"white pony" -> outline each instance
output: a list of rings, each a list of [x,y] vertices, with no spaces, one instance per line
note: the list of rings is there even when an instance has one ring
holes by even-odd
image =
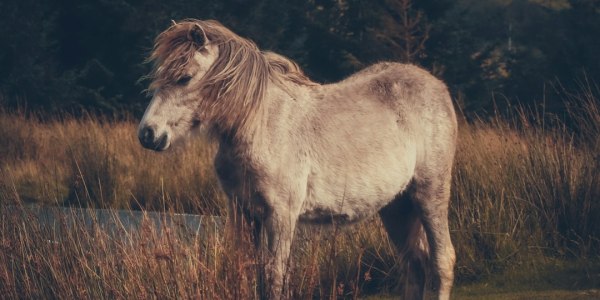
[[[405,293],[408,299],[422,298],[428,285],[439,299],[449,299],[456,256],[449,235],[448,212],[452,168],[457,136],[457,121],[447,88],[441,81],[416,66],[393,63],[378,63],[336,84],[320,85],[309,80],[294,62],[275,53],[260,51],[254,43],[235,34],[216,21],[185,20],[173,25],[157,37],[150,59],[154,64],[150,89],[153,97],[139,126],[139,140],[144,147],[161,152],[192,131],[202,128],[218,141],[219,149],[215,159],[215,167],[223,189],[231,200],[231,209],[239,212],[254,225],[255,242],[261,244],[260,235],[264,230],[270,261],[265,267],[270,283],[270,298],[287,298],[283,277],[297,223],[349,225],[379,213],[389,236],[406,261],[412,275]],[[425,273],[431,273],[430,284],[425,284]],[[431,272],[424,272],[430,264]]]

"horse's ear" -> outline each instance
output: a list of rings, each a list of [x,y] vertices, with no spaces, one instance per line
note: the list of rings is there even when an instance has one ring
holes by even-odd
[[[205,33],[201,26],[198,24],[194,24],[188,33],[188,39],[194,43],[199,47],[204,46],[207,41],[207,38]]]

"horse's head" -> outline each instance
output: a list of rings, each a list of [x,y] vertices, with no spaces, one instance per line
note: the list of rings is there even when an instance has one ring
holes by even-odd
[[[149,59],[155,63],[150,77],[152,81],[149,90],[154,96],[140,124],[138,133],[141,144],[147,148],[159,151],[164,150],[187,133],[197,128],[205,128],[216,134],[239,134],[251,128],[266,92],[267,84],[270,80],[277,82],[289,81],[297,84],[312,85],[313,83],[304,76],[296,64],[279,55],[261,52],[253,42],[237,35],[215,20],[186,20],[172,26],[157,37],[154,49]]]
[[[154,69],[151,75],[152,81],[149,90],[153,97],[145,112],[138,129],[138,136],[142,145],[146,148],[158,151],[166,150],[174,142],[191,131],[202,127],[203,117],[198,105],[201,100],[203,79],[219,55],[219,48],[208,37],[202,26],[195,22],[183,22],[172,26],[157,37],[155,47],[150,58],[154,63]]]

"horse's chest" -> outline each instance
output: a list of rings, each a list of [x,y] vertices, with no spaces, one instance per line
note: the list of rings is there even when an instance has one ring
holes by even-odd
[[[269,207],[261,192],[257,190],[254,184],[249,179],[254,178],[253,174],[249,174],[248,168],[244,168],[240,162],[227,156],[220,156],[215,161],[215,169],[221,185],[224,191],[230,199],[235,200],[238,207],[242,209],[246,215],[260,218],[268,215]]]
[[[233,160],[226,157],[218,156],[215,161],[215,170],[221,184],[226,193],[227,192],[232,191],[238,188],[242,183],[242,175],[238,164]]]
[[[244,199],[249,199],[253,194],[255,189],[254,185],[250,180],[254,177],[250,168],[234,155],[224,151],[217,154],[215,158],[214,165],[216,173],[222,188],[229,198]]]

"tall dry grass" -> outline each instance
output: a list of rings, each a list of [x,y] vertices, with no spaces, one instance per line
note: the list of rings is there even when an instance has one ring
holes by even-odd
[[[68,214],[58,221],[61,234],[55,236],[53,231],[39,225],[35,217],[24,207],[3,207],[0,216],[0,293],[4,299],[42,299],[46,298],[75,299],[130,298],[237,299],[259,299],[260,284],[257,273],[260,261],[258,254],[253,252],[248,231],[235,232],[237,239],[228,238],[219,222],[205,221],[202,235],[175,225],[157,228],[151,220],[145,220],[140,230],[131,234],[127,231],[108,232],[99,224],[91,226],[77,216]],[[339,232],[333,235],[329,231],[319,230],[301,231],[295,244],[294,261],[287,276],[294,299],[354,298],[367,293],[376,293],[394,286],[400,273],[390,245],[381,226],[375,220],[360,225],[355,232]]]
[[[224,200],[212,170],[214,147],[199,138],[171,153],[155,153],[144,150],[137,144],[134,121],[117,122],[96,118],[44,121],[13,114],[0,114],[0,121],[0,199],[2,210],[0,221],[0,293],[8,298],[141,298],[178,298],[237,299],[256,298],[259,285],[255,270],[260,261],[249,245],[240,247],[216,229],[209,235],[200,236],[174,228],[156,229],[149,226],[137,235],[126,239],[113,238],[99,227],[91,231],[77,226],[64,226],[65,235],[58,242],[48,238],[48,232],[24,211],[7,213],[6,204],[20,206],[27,203],[115,208],[126,208],[180,212],[223,214]],[[457,252],[457,283],[484,280],[488,275],[526,270],[557,261],[597,260],[600,244],[600,102],[590,89],[570,96],[569,125],[539,113],[518,109],[510,116],[461,123],[450,213],[452,236]],[[358,226],[343,230],[302,229],[295,243],[293,263],[287,275],[296,298],[355,298],[359,295],[395,290],[403,271],[379,221],[375,218]]]
[[[211,158],[215,148],[203,142],[189,143],[171,153],[166,154],[147,151],[141,148],[136,136],[136,124],[132,121],[113,122],[100,118],[90,117],[81,119],[67,118],[47,122],[18,115],[1,114],[0,119],[0,136],[5,141],[0,148],[0,191],[3,203],[18,201],[38,203],[104,208],[124,208],[183,211],[194,213],[216,213],[221,206],[223,198],[212,168]]]
[[[455,169],[451,210],[451,223],[453,238],[458,255],[458,268],[459,279],[478,279],[488,274],[501,272],[507,269],[523,269],[527,262],[541,263],[549,258],[570,259],[597,258],[600,247],[600,145],[600,102],[589,90],[571,100],[568,125],[555,118],[517,107],[509,118],[497,116],[485,121],[480,120],[461,126],[460,140]]]

